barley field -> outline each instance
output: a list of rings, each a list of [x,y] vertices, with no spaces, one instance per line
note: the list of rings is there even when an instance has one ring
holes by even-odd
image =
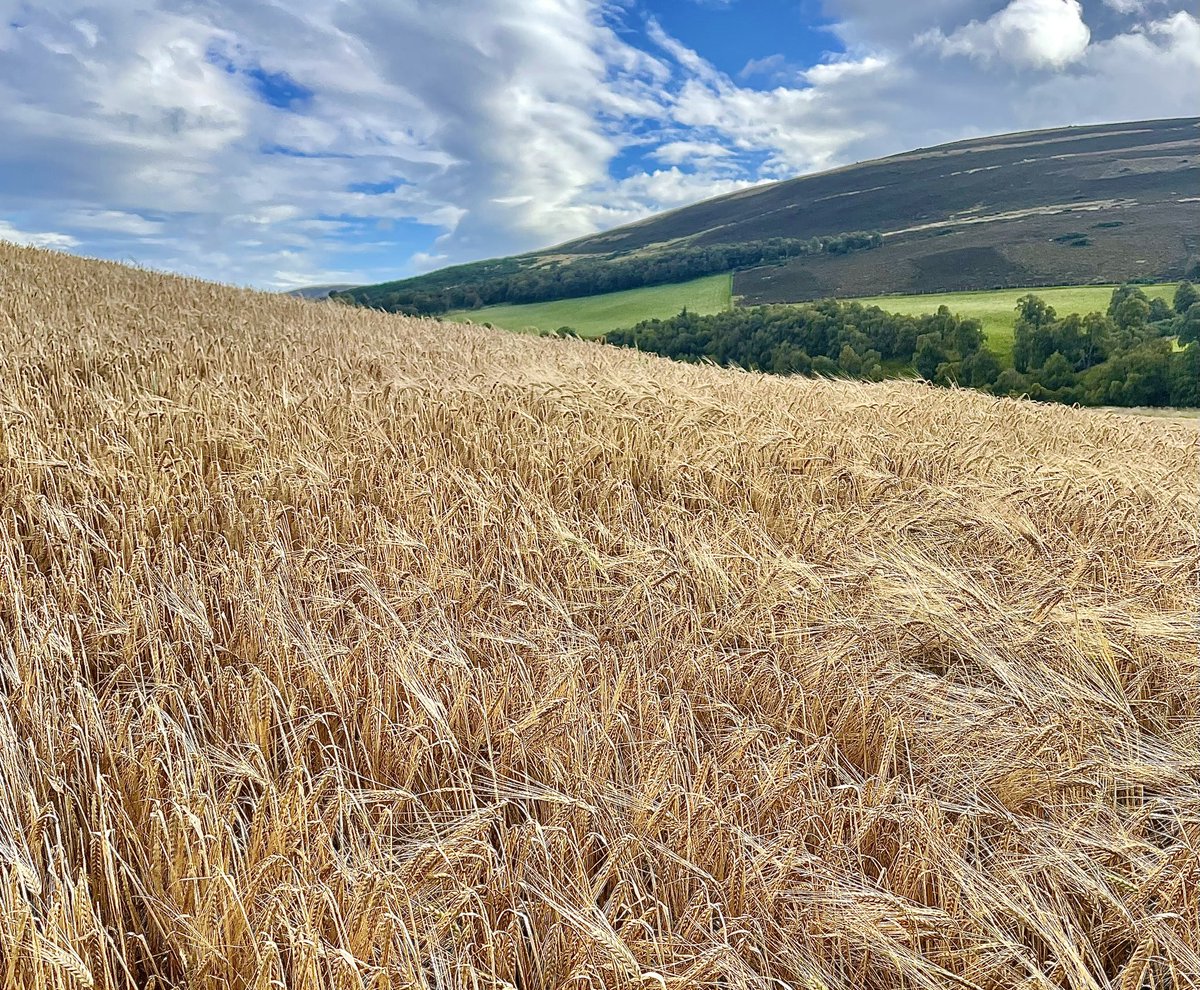
[[[997,399],[911,383],[806,382],[679,364],[580,341],[547,340],[280,298],[0,244],[0,989],[265,990],[272,988],[692,988],[1138,990],[1196,987],[1200,964],[1200,643],[1197,622],[1200,457],[1195,426]]]

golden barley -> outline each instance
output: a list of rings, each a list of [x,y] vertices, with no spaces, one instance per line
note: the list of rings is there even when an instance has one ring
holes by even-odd
[[[666,362],[578,341],[541,340],[301,302],[0,244],[0,990],[511,988],[1177,988],[1200,985],[1200,459],[1194,427],[893,383],[875,385],[778,379]]]

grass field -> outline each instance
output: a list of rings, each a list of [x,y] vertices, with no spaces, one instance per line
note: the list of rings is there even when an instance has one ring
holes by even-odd
[[[619,327],[627,327],[645,319],[675,316],[684,306],[697,313],[721,312],[731,305],[730,276],[721,274],[683,284],[654,287],[583,298],[517,306],[498,306],[449,314],[450,319],[525,331],[555,330],[564,325],[575,327],[584,337],[594,337]],[[879,306],[887,311],[917,315],[934,311],[943,303],[955,312],[981,320],[991,348],[1003,359],[1011,359],[1016,301],[1030,292],[1044,298],[1061,315],[1105,310],[1115,285],[1036,288],[896,296],[859,297],[856,301]],[[1149,297],[1171,300],[1176,283],[1141,287]]]
[[[1115,285],[1098,286],[1037,288],[897,296],[860,297],[856,301],[878,306],[886,311],[916,315],[936,311],[939,305],[946,304],[953,312],[981,320],[991,348],[1000,356],[1011,359],[1017,300],[1027,294],[1037,295],[1053,306],[1059,315],[1105,311]],[[1150,298],[1162,298],[1170,302],[1176,287],[1176,283],[1141,287]]]
[[[1200,974],[1200,653],[1196,622],[1200,451],[1191,425],[1007,400],[920,384],[789,379],[672,362],[597,344],[406,319],[364,309],[260,294],[0,243],[0,990],[691,990],[1183,990]]]
[[[520,331],[555,330],[563,326],[571,326],[583,337],[595,337],[617,328],[632,326],[642,320],[674,316],[684,308],[700,314],[716,313],[727,309],[731,306],[731,275],[726,274],[706,277],[685,283],[637,289],[589,297],[523,305],[486,307],[478,310],[451,313],[447,318],[480,324],[487,323],[507,329]]]

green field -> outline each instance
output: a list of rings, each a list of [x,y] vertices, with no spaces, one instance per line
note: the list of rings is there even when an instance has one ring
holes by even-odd
[[[1038,295],[1061,315],[1105,311],[1115,285],[1099,285],[1078,287],[1057,287],[929,294],[862,297],[855,300],[869,305],[876,305],[889,312],[917,315],[933,312],[944,303],[953,312],[980,320],[991,348],[998,356],[1011,359],[1017,300],[1028,294]],[[1140,286],[1149,298],[1162,298],[1170,302],[1176,287],[1176,283]]]
[[[595,337],[617,328],[629,327],[643,320],[675,316],[684,308],[700,314],[711,314],[729,309],[731,305],[731,275],[721,274],[682,283],[643,288],[588,297],[522,305],[501,305],[447,314],[447,318],[461,322],[485,323],[511,330],[535,332],[569,326],[585,337]]]
[[[671,317],[684,308],[704,315],[731,308],[731,275],[716,275],[680,284],[657,286],[581,298],[523,305],[503,305],[447,314],[451,320],[490,324],[507,329],[532,332],[570,326],[584,337],[597,337],[615,328],[629,327],[645,319]],[[1032,293],[1042,298],[1061,315],[1105,310],[1115,285],[1010,289],[976,292],[858,297],[855,301],[878,306],[886,311],[916,315],[933,312],[944,303],[955,313],[980,319],[992,349],[1002,358],[1011,358],[1017,299]],[[1176,287],[1175,283],[1141,286],[1149,297],[1171,300]]]

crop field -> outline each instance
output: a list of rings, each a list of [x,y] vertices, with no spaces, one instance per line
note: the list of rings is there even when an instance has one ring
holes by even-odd
[[[861,297],[856,300],[868,305],[876,305],[889,312],[917,315],[936,311],[943,304],[956,313],[981,320],[990,348],[999,355],[1011,360],[1017,300],[1028,294],[1036,295],[1055,308],[1059,315],[1105,311],[1115,285],[1097,286],[1069,286],[1013,289],[972,292]],[[1148,297],[1171,301],[1178,283],[1141,286]]]
[[[487,323],[510,330],[529,331],[553,331],[563,326],[571,326],[583,337],[596,337],[616,328],[632,326],[643,320],[675,316],[684,308],[700,314],[710,314],[728,309],[731,304],[731,275],[721,274],[683,283],[649,287],[580,298],[522,305],[496,306],[448,314],[448,318],[459,321],[466,320],[479,324]]]
[[[554,988],[1182,990],[1200,973],[1200,675],[1197,427],[1003,399],[918,384],[785,379],[672,362],[584,341],[544,339],[260,294],[0,244],[0,986],[5,990],[172,990]]]

